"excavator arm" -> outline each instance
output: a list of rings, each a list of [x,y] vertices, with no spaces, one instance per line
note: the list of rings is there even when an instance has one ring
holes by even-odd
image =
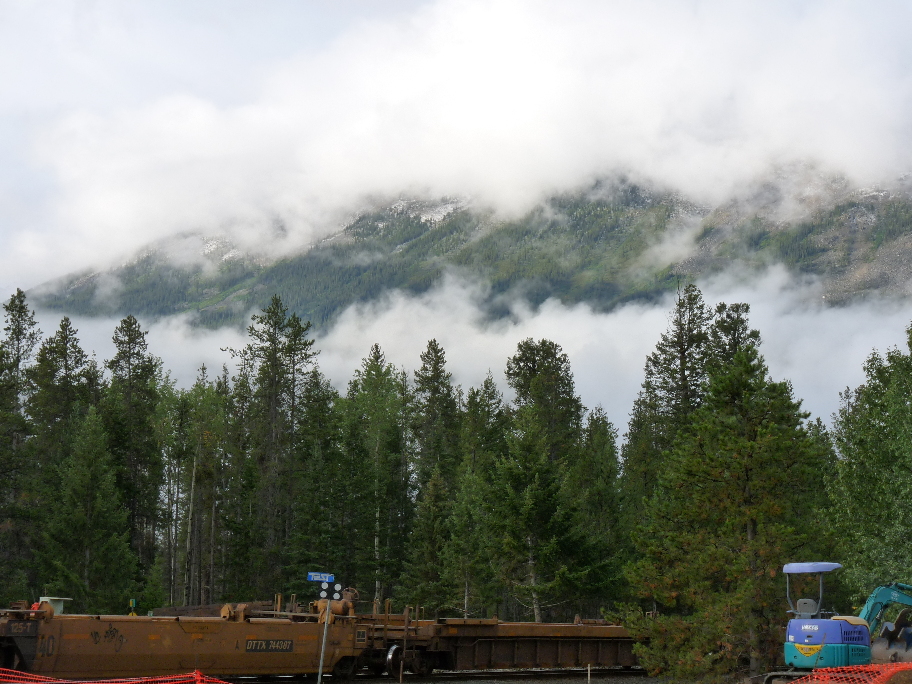
[[[872,639],[877,638],[885,610],[890,606],[895,604],[904,605],[912,607],[912,586],[900,583],[893,583],[875,588],[869,596],[858,616],[867,621]]]

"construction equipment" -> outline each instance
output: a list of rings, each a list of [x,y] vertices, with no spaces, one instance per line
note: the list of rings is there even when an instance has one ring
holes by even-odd
[[[842,568],[841,564],[830,562],[787,563],[783,568],[786,579],[786,597],[789,607],[788,613],[794,616],[788,623],[784,648],[784,658],[789,670],[766,673],[763,684],[769,684],[774,680],[791,680],[799,678],[818,668],[825,668],[867,664],[871,662],[870,651],[870,637],[867,623],[857,616],[839,616],[823,609],[824,585],[824,574]],[[817,574],[819,590],[817,599],[803,598],[793,602],[791,595],[791,576],[796,574]]]
[[[824,574],[843,567],[839,563],[823,562],[788,563],[782,568],[786,578],[786,596],[793,619],[789,619],[784,647],[784,658],[789,670],[768,673],[765,678],[765,684],[775,679],[797,679],[816,669],[897,662],[912,662],[912,585],[893,583],[874,588],[858,616],[844,616],[823,610]],[[790,593],[790,576],[796,574],[817,574],[819,594],[817,599],[799,599],[793,603]],[[883,622],[887,612],[896,605],[906,607],[897,616],[894,622]]]
[[[854,616],[840,616],[823,610],[823,578],[824,574],[843,567],[839,563],[819,562],[785,564],[783,568],[787,583],[787,598],[793,618],[788,622],[784,653],[786,665],[801,670],[808,670],[824,667],[836,667],[867,664],[871,662],[870,636],[868,624],[863,618]],[[819,599],[799,599],[793,604],[790,594],[789,577],[794,574],[818,574]]]
[[[874,588],[858,616],[868,623],[871,635],[878,635],[872,639],[871,661],[875,663],[896,662],[912,662],[912,607],[912,584],[892,583]],[[906,606],[898,614],[893,622],[884,622],[885,613],[893,606]]]

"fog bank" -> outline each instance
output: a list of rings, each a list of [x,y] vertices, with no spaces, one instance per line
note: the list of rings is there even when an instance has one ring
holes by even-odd
[[[507,358],[515,352],[517,344],[526,337],[551,339],[560,344],[570,359],[578,392],[587,408],[601,404],[623,435],[634,398],[642,382],[644,361],[667,326],[673,298],[670,294],[660,305],[627,305],[609,313],[597,313],[585,304],[566,306],[550,299],[535,311],[521,301],[510,302],[511,316],[491,322],[483,311],[484,286],[451,277],[421,297],[395,292],[372,304],[351,306],[332,327],[317,336],[318,364],[342,393],[374,342],[379,344],[389,361],[411,373],[420,366],[419,356],[430,338],[436,339],[446,351],[448,367],[464,390],[480,384],[489,370],[509,398],[503,374]],[[882,301],[841,307],[823,306],[819,285],[812,280],[796,280],[777,267],[749,284],[730,274],[700,283],[707,303],[744,301],[751,305],[751,324],[762,333],[762,352],[775,380],[791,380],[796,397],[803,400],[804,408],[827,423],[838,406],[838,392],[863,382],[862,364],[872,350],[885,351],[893,345],[905,349],[905,330],[912,318],[912,303]],[[185,316],[147,324],[149,349],[158,356],[179,386],[190,386],[203,362],[214,376],[230,358],[221,348],[244,346],[247,335],[234,328],[211,331],[192,328]],[[110,338],[118,321],[74,318],[84,349],[97,351],[100,362],[115,353]],[[45,334],[51,334],[60,318],[43,313],[40,320]]]

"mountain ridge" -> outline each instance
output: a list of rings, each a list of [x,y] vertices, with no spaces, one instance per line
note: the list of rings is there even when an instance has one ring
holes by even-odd
[[[912,293],[912,194],[906,189],[852,188],[844,178],[815,176],[802,186],[785,175],[715,206],[706,206],[673,191],[661,191],[627,181],[601,181],[582,191],[554,195],[518,218],[501,219],[492,211],[474,207],[470,199],[445,197],[435,200],[401,198],[355,215],[341,229],[301,251],[275,259],[245,252],[227,237],[186,233],[144,248],[131,259],[112,269],[72,274],[40,286],[30,293],[39,307],[68,314],[165,316],[190,313],[196,326],[245,325],[250,311],[261,308],[275,292],[292,310],[322,328],[349,305],[373,300],[394,289],[419,294],[439,283],[446,273],[461,273],[489,284],[486,307],[493,318],[505,314],[504,295],[522,297],[534,307],[553,296],[565,303],[587,302],[597,310],[609,310],[628,301],[656,299],[683,281],[716,274],[736,264],[746,275],[779,263],[791,271],[821,278],[826,301],[838,304],[874,294],[905,297]]]

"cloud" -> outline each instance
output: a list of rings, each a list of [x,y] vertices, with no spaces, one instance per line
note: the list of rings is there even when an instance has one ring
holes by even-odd
[[[480,384],[489,370],[509,399],[503,372],[508,358],[515,353],[517,344],[527,337],[552,339],[569,355],[578,393],[588,408],[602,405],[622,435],[625,431],[630,409],[642,382],[644,361],[668,326],[668,316],[673,304],[671,295],[658,305],[627,305],[608,313],[596,312],[584,304],[566,306],[551,299],[534,311],[519,299],[507,303],[511,315],[491,321],[483,304],[489,294],[483,285],[450,275],[439,286],[419,296],[394,291],[378,301],[350,306],[333,326],[315,338],[320,368],[342,394],[373,343],[380,345],[388,361],[412,375],[429,340],[435,338],[446,351],[447,367],[464,390]],[[885,301],[830,308],[822,303],[819,282],[796,279],[776,266],[757,279],[746,283],[735,270],[700,283],[706,303],[745,301],[751,305],[750,322],[762,333],[762,351],[774,380],[789,380],[805,409],[828,424],[839,405],[839,392],[864,382],[863,363],[872,351],[884,352],[891,347],[907,348],[905,330],[912,319],[912,302]],[[235,370],[224,347],[242,348],[247,342],[246,333],[234,327],[206,331],[193,327],[186,315],[142,324],[148,331],[149,351],[163,359],[164,367],[179,386],[190,387],[204,362],[214,377],[224,364]],[[115,354],[111,338],[118,320],[72,317],[85,350],[95,350],[100,362]],[[60,317],[46,312],[39,317],[45,335],[53,334]]]
[[[159,73],[146,55],[165,48],[168,25],[155,21],[132,45],[119,14],[103,4],[102,23],[129,61],[156,75],[145,99],[134,85],[127,96],[74,94],[30,131],[36,162],[52,180],[42,195],[49,218],[42,229],[15,228],[3,269],[26,280],[51,269],[71,270],[180,231],[226,232],[249,248],[277,252],[299,248],[337,228],[342,217],[371,198],[410,193],[467,196],[506,213],[521,211],[548,192],[581,186],[600,175],[622,171],[681,190],[701,200],[718,201],[778,163],[804,158],[863,182],[890,180],[909,165],[912,81],[904,68],[912,56],[904,31],[912,12],[907,3],[772,2],[759,4],[658,0],[636,3],[440,0],[344,23],[332,39],[284,47],[244,72],[244,84],[232,99],[229,72],[218,72],[219,89],[204,87],[205,64],[231,52],[230,66],[242,64],[243,46],[185,54],[193,78],[180,79],[176,62]],[[86,65],[87,71],[115,69],[113,49]],[[277,220],[287,229],[283,238],[262,236]],[[187,35],[186,19],[175,14],[176,29]],[[19,264],[26,255],[33,267],[27,271]]]
[[[230,372],[235,371],[230,356],[223,348],[241,348],[247,343],[246,332],[236,328],[224,328],[217,330],[200,329],[192,326],[187,316],[175,316],[151,322],[140,319],[141,328],[147,332],[148,352],[162,359],[163,367],[179,387],[188,388],[193,384],[202,365],[206,364],[210,379],[221,373],[222,365],[227,363]],[[115,329],[120,323],[120,318],[70,316],[82,348],[90,355],[94,353],[99,364],[111,359],[117,351],[112,340]],[[53,335],[57,329],[62,316],[54,312],[37,311],[39,325],[45,337]]]
[[[322,350],[319,361],[325,373],[342,389],[373,343],[379,343],[390,362],[412,371],[420,365],[419,355],[432,337],[446,350],[449,369],[464,389],[480,384],[489,369],[506,393],[503,371],[518,342],[528,337],[550,339],[560,344],[570,358],[578,393],[589,408],[601,404],[623,434],[632,404],[641,385],[645,360],[668,325],[672,296],[657,306],[627,305],[608,313],[595,312],[586,305],[565,306],[551,299],[534,312],[519,300],[512,303],[511,316],[491,323],[482,312],[483,287],[450,276],[441,286],[417,297],[394,292],[378,302],[350,307],[316,344]],[[774,380],[791,380],[796,398],[802,399],[804,408],[827,423],[838,408],[839,392],[864,382],[862,363],[872,351],[898,346],[905,349],[905,329],[912,320],[912,302],[885,301],[830,308],[822,302],[819,282],[797,279],[776,266],[754,281],[747,282],[734,270],[700,284],[707,303],[746,301],[751,306],[750,323],[762,333],[762,351]]]

